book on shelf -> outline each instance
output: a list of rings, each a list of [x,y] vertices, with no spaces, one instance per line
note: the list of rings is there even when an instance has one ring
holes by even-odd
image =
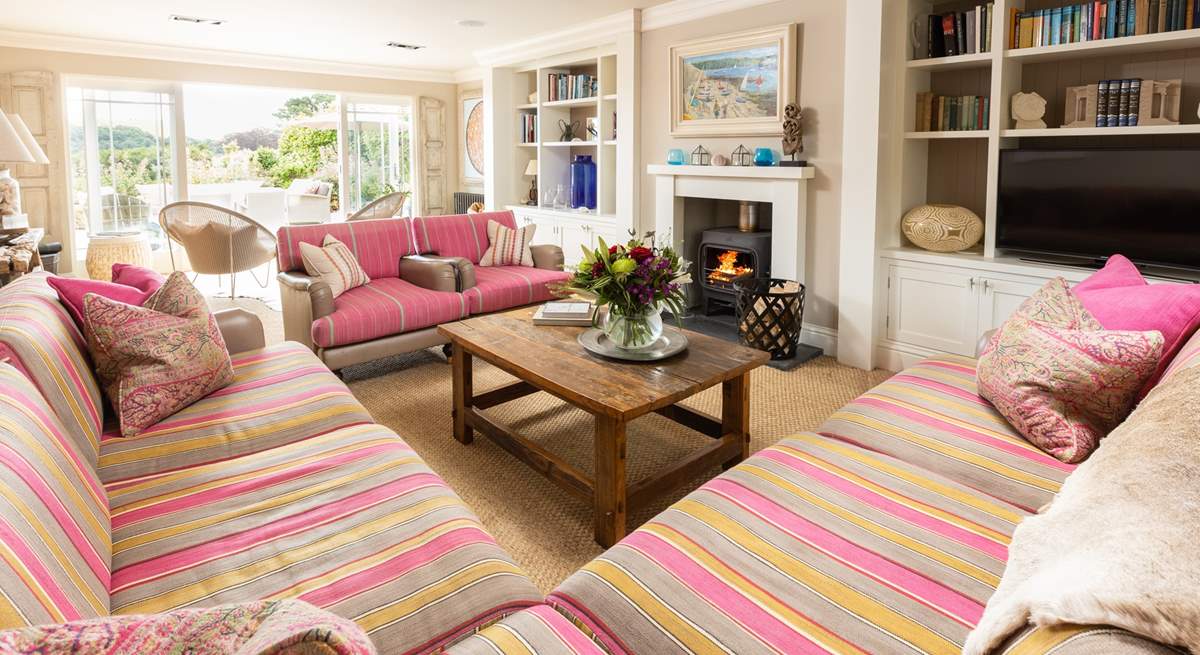
[[[1200,27],[1200,0],[1094,0],[1052,8],[1038,9],[1024,12],[1014,9],[1010,21],[1010,34],[1009,47],[1014,49],[1051,46],[1182,30]]]
[[[537,114],[523,114],[519,114],[520,122],[518,127],[520,135],[520,143],[530,144],[537,143]]]
[[[1130,78],[1132,79],[1102,80],[1097,83],[1095,127],[1117,127],[1138,126],[1140,109],[1142,78]]]
[[[592,303],[584,301],[552,301],[544,304],[535,311],[531,322],[536,325],[573,326],[589,327],[593,324],[596,308]]]
[[[989,52],[993,31],[994,2],[982,3],[967,11],[928,15],[919,38],[925,39],[924,58],[929,59],[951,56]]]
[[[989,98],[982,96],[944,96],[922,91],[916,98],[915,115],[916,119],[914,131],[919,132],[942,131],[969,131],[986,129],[990,119],[990,105]]]
[[[550,102],[563,100],[582,99],[596,97],[598,90],[598,82],[597,77],[587,74],[549,73],[548,78],[548,94]]]

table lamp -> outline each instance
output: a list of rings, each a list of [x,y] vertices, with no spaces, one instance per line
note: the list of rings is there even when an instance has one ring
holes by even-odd
[[[533,178],[529,192],[526,204],[530,206],[536,206],[538,203],[537,178],[538,172],[538,160],[534,159],[530,160],[524,173],[525,176],[529,176]]]
[[[10,173],[9,164],[20,163],[48,164],[49,160],[34,138],[22,119],[17,115],[0,112],[0,227],[4,227],[6,217],[21,214],[20,189],[17,181]]]

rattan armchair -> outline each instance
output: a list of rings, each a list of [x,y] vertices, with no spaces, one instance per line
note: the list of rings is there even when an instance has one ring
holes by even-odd
[[[400,191],[387,194],[375,199],[346,219],[348,221],[388,218],[396,216],[400,213],[409,195],[406,191]]]
[[[275,236],[265,227],[248,216],[224,207],[196,201],[180,201],[163,206],[159,214],[159,223],[168,238],[168,247],[173,270],[177,268],[171,242],[179,243],[187,255],[191,270],[198,274],[231,275],[231,296],[236,297],[236,274],[269,263],[275,259],[277,244]],[[259,283],[264,289],[269,282],[269,275]]]

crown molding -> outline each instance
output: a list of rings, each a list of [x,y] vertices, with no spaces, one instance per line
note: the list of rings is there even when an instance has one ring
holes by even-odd
[[[460,84],[472,82],[482,82],[485,70],[481,67],[472,67],[455,71],[453,75],[455,82]]]
[[[477,62],[483,67],[508,65],[560,54],[567,50],[582,50],[612,42],[618,35],[640,31],[640,11],[635,9],[621,12],[594,20],[574,24],[565,29],[539,35],[497,47],[473,52]]]
[[[0,46],[110,56],[263,69],[293,72],[336,75],[421,82],[456,83],[454,71],[423,70],[389,66],[351,63],[248,53],[211,49],[183,47],[109,40],[66,35],[0,30]]]
[[[730,12],[771,3],[779,0],[674,0],[666,3],[645,8],[641,13],[641,32],[650,31]]]

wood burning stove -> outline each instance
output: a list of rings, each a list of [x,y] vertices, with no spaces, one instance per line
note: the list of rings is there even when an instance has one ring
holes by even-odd
[[[732,281],[745,277],[770,278],[771,250],[771,231],[741,232],[736,226],[703,230],[697,256],[697,283],[702,311],[706,315],[711,314],[714,305],[733,308],[737,293]]]

